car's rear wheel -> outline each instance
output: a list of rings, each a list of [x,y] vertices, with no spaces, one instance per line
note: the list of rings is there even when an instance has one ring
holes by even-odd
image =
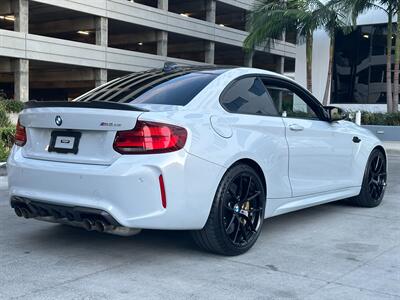
[[[350,203],[361,207],[376,207],[381,203],[384,196],[386,186],[387,178],[387,167],[386,158],[383,152],[378,149],[374,149],[370,155],[365,171],[361,190],[359,195],[351,199],[350,198]]]
[[[225,255],[239,255],[249,250],[255,243],[260,233],[264,219],[265,199],[266,199],[264,185],[260,177],[254,169],[244,164],[238,164],[229,169],[223,177],[216,193],[209,217],[203,229],[198,231],[193,231],[192,234],[195,241],[199,246],[208,251]]]

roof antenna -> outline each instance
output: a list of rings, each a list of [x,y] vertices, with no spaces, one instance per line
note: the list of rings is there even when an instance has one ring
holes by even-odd
[[[164,63],[163,71],[165,72],[169,72],[174,70],[175,69],[179,67],[177,63],[172,62],[168,62],[168,61]]]

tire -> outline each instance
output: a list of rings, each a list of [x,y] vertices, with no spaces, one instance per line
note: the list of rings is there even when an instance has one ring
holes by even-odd
[[[360,193],[358,196],[354,197],[349,200],[350,204],[361,207],[365,207],[369,208],[376,207],[381,203],[385,193],[387,176],[387,167],[386,158],[383,152],[378,149],[374,149],[371,153],[367,163],[366,168],[364,174],[363,181]]]
[[[215,196],[208,219],[203,229],[192,232],[192,236],[197,245],[207,251],[222,255],[231,256],[243,254],[247,251],[254,245],[260,234],[264,218],[266,195],[263,182],[257,172],[249,166],[244,164],[238,164],[230,168],[225,174],[220,183]]]

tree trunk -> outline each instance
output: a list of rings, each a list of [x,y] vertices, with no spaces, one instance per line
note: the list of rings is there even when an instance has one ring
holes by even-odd
[[[332,33],[331,31],[330,43],[329,60],[328,69],[328,73],[325,91],[323,101],[323,105],[326,106],[330,104],[330,95],[332,79],[333,68],[333,64],[335,47],[335,33],[334,29]]]
[[[399,98],[399,87],[400,89],[399,81],[399,77],[400,57],[400,10],[398,10],[397,23],[396,37],[395,56],[394,80],[393,99],[393,109],[392,107],[393,112],[398,112]],[[399,1],[398,9],[400,9],[400,3]]]
[[[306,69],[307,75],[306,73],[307,79],[307,88],[311,93],[312,91],[312,74],[313,48],[313,33],[311,32],[309,32],[306,37],[306,59],[307,71]]]
[[[386,89],[387,96],[387,108],[388,112],[392,112],[393,108],[393,104],[392,83],[392,46],[393,24],[393,19],[392,10],[390,10],[389,15],[388,21],[387,40],[387,61],[386,72],[387,90]]]

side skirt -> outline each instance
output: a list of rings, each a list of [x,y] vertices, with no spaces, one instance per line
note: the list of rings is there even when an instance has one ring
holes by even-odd
[[[267,205],[265,214],[265,218],[271,217],[302,209],[335,201],[357,196],[360,192],[361,187],[359,186],[357,187],[353,187],[332,191],[326,193],[322,193],[297,197],[277,199],[267,199]]]

